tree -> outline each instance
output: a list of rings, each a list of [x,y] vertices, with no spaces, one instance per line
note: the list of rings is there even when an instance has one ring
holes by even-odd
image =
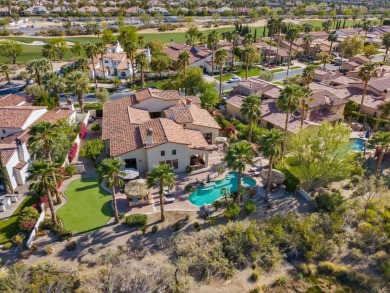
[[[356,169],[357,164],[355,155],[351,152],[350,131],[349,127],[345,126],[341,123],[331,124],[326,122],[317,127],[313,127],[302,129],[297,133],[289,136],[286,145],[286,151],[288,155],[285,161],[290,172],[301,181],[304,189],[309,191],[314,190],[319,187],[337,180],[342,180],[349,177],[352,171]]]
[[[303,125],[305,117],[305,112],[309,110],[309,108],[308,99],[311,93],[311,91],[309,87],[300,87],[299,100],[299,107],[301,111],[301,130],[303,127]]]
[[[98,174],[98,178],[100,183],[104,182],[107,187],[111,189],[112,199],[114,214],[115,222],[118,223],[120,222],[119,217],[117,205],[115,187],[123,185],[123,181],[120,177],[125,175],[125,172],[121,171],[123,164],[119,159],[112,157],[104,159],[97,167],[96,171]]]
[[[104,28],[106,29],[103,29],[101,40],[105,45],[113,43],[116,41],[116,37],[110,29]]]
[[[322,26],[325,32],[329,32],[329,30],[332,24],[331,20],[328,20],[324,22],[323,21]]]
[[[220,80],[219,90],[220,98],[222,98],[222,82],[223,68],[226,61],[227,61],[229,52],[225,49],[219,49],[216,51],[215,58],[215,62],[217,66],[218,68],[219,66]]]
[[[198,40],[201,33],[200,32],[196,24],[190,24],[185,34],[186,40],[186,44],[192,46],[196,44],[197,40]]]
[[[133,83],[135,83],[135,70],[134,66],[135,62],[135,58],[137,53],[137,47],[135,42],[131,41],[128,42],[123,45],[126,56],[130,61],[132,70],[132,75]]]
[[[190,61],[190,54],[188,51],[184,51],[184,50],[179,53],[177,62],[180,69],[182,70],[184,78],[184,92],[186,95],[187,91],[187,82],[186,84],[187,78],[186,74],[187,72],[187,66],[189,65]]]
[[[256,47],[250,46],[246,46],[242,53],[242,60],[245,65],[246,71],[246,79],[248,79],[248,77],[249,67],[255,63],[260,59],[260,57],[255,48]]]
[[[363,55],[368,58],[370,58],[374,55],[377,54],[378,51],[375,45],[371,44],[368,44],[364,46],[362,50],[363,51]]]
[[[89,66],[88,59],[84,57],[80,57],[76,60],[75,65],[75,69],[81,71],[85,73],[89,71]]]
[[[153,56],[151,61],[150,66],[152,70],[159,73],[159,76],[161,80],[162,78],[162,72],[167,70],[171,64],[172,61],[168,55],[164,53],[161,53]]]
[[[268,61],[268,66],[270,65],[271,57],[271,51],[273,36],[275,32],[276,26],[276,18],[275,20],[272,16],[267,22],[267,24],[266,26],[268,29],[270,40],[269,54]]]
[[[74,92],[77,96],[81,112],[84,113],[84,104],[83,93],[87,91],[89,86],[89,80],[88,76],[84,73],[79,71],[76,71],[72,72],[67,76],[66,83],[69,92]]]
[[[359,110],[359,114],[360,114],[362,109],[367,88],[369,82],[372,77],[377,77],[378,75],[378,70],[379,64],[377,63],[370,62],[362,65],[358,72],[358,76],[363,80],[364,84],[363,92]]]
[[[6,64],[2,64],[0,68],[0,72],[5,75],[8,84],[12,84],[10,77],[10,73],[11,73],[8,65]]]
[[[107,48],[106,50],[106,45],[103,41],[99,41],[101,42],[96,43],[96,56],[100,55],[101,67],[103,72],[103,76],[104,80],[106,80],[106,76],[104,62],[104,53],[105,55]]]
[[[305,46],[305,55],[308,55],[309,53],[310,44],[313,42],[313,39],[311,35],[308,34],[303,37],[303,41]]]
[[[285,126],[284,131],[284,140],[282,146],[281,156],[283,159],[285,145],[288,132],[288,127],[290,115],[291,113],[295,112],[298,106],[299,101],[300,87],[296,85],[292,84],[289,84],[282,89],[279,96],[277,100],[277,108],[285,112],[286,112]]]
[[[40,58],[42,59],[34,59],[28,62],[26,66],[26,70],[27,72],[35,77],[36,82],[40,85],[42,84],[42,76],[47,73],[50,69],[50,64],[48,60],[44,58]]]
[[[80,156],[88,159],[92,160],[95,165],[96,165],[96,161],[99,156],[103,150],[104,149],[104,145],[103,141],[99,138],[95,138],[97,139],[89,140],[86,142],[85,146],[80,149]]]
[[[144,88],[145,83],[144,80],[144,71],[149,67],[149,63],[146,55],[143,52],[136,55],[135,62],[136,60],[136,65],[139,67],[141,75],[141,88]]]
[[[138,46],[142,49],[143,47],[144,49],[145,37],[143,35],[139,35],[136,41],[137,41]]]
[[[82,43],[78,42],[74,42],[70,49],[70,51],[74,54],[79,57],[81,56],[84,48],[83,47]]]
[[[28,181],[33,182],[29,187],[30,190],[37,192],[41,192],[47,197],[50,210],[53,222],[57,227],[58,223],[57,218],[55,214],[54,205],[52,199],[52,194],[57,188],[57,183],[60,178],[60,173],[58,167],[54,164],[49,161],[42,159],[38,159],[40,160],[33,161],[28,168],[27,173],[28,175],[26,179]]]
[[[385,52],[383,62],[386,62],[388,55],[388,54],[390,47],[390,32],[386,33],[381,36],[382,41],[382,45],[384,46],[386,51]]]
[[[63,60],[64,57],[69,48],[66,42],[63,38],[54,38],[56,39],[52,39],[50,42],[53,46],[55,53],[56,58],[60,60]]]
[[[225,159],[227,166],[238,173],[237,190],[240,201],[242,198],[241,189],[242,173],[245,169],[246,164],[254,165],[253,164],[254,152],[251,143],[246,141],[241,141],[236,143],[229,146]]]
[[[230,33],[230,34],[232,46],[232,66],[234,66],[235,55],[234,53],[237,46],[238,41],[240,36],[238,32],[235,30]]]
[[[252,141],[251,139],[253,127],[253,124],[260,119],[261,119],[261,98],[255,95],[251,95],[244,99],[244,100],[240,109],[240,114],[248,120],[249,124],[248,138],[246,139],[250,142]]]
[[[338,35],[336,31],[331,31],[328,36],[327,39],[331,44],[330,43],[329,56],[332,53],[333,43],[337,41],[338,37]]]
[[[104,104],[108,102],[110,99],[109,93],[107,89],[103,88],[99,88],[101,89],[96,89],[95,92],[96,99],[100,104]]]
[[[322,52],[318,53],[316,57],[317,57],[317,59],[321,62],[319,63],[323,64],[323,69],[325,69],[326,64],[330,63],[332,59],[332,56],[330,55],[326,52]]]
[[[58,75],[55,73],[51,72],[46,74],[43,79],[43,83],[45,87],[45,89],[52,92],[55,98],[55,102],[57,106],[60,106],[60,98],[59,94],[64,91],[66,87],[64,78],[62,75]]]
[[[96,44],[90,43],[84,43],[84,50],[87,56],[91,61],[93,70],[94,80],[95,85],[95,89],[97,89],[97,79],[95,65],[94,59],[97,55],[98,53]]]
[[[274,76],[272,71],[266,70],[261,70],[259,73],[259,74],[258,78],[266,81],[270,82],[272,81]]]
[[[385,154],[388,150],[390,146],[390,132],[376,132],[369,141],[369,146],[372,148],[378,148],[380,149],[380,153],[378,157],[376,165],[374,171],[374,175],[377,176],[378,172],[384,156]]]
[[[349,36],[344,39],[340,44],[340,50],[344,58],[349,58],[358,55],[361,51],[363,47],[363,42],[364,44],[362,37],[358,35],[352,35],[354,36]]]
[[[279,130],[274,128],[270,130],[265,131],[261,136],[259,143],[259,149],[265,156],[269,158],[269,162],[268,171],[266,191],[264,199],[264,202],[267,203],[269,199],[270,190],[271,182],[271,177],[273,166],[274,158],[279,155],[281,148],[281,143],[282,145],[284,134]]]
[[[135,42],[139,41],[139,37],[137,33],[137,29],[135,27],[129,26],[124,26],[119,29],[119,34],[118,39],[121,44],[124,44],[130,42]]]
[[[290,64],[291,62],[292,46],[294,41],[296,41],[299,35],[300,31],[298,27],[291,27],[291,28],[287,30],[285,39],[290,43],[289,50],[289,55],[287,73],[287,77],[289,73]]]
[[[212,68],[211,75],[215,74],[214,73],[214,66],[215,52],[216,46],[219,40],[219,35],[217,31],[213,30],[207,36],[207,41],[208,45],[211,50],[212,54],[212,58],[211,62],[212,64]]]
[[[0,55],[11,59],[12,64],[16,64],[16,60],[19,55],[23,53],[24,49],[23,45],[16,41],[11,39],[5,39],[7,40],[2,40],[2,42],[0,42]]]
[[[175,183],[176,177],[173,172],[173,168],[165,163],[160,165],[154,166],[152,170],[147,173],[147,177],[146,179],[148,187],[152,188],[157,185],[159,186],[160,207],[161,217],[161,221],[163,222],[165,221],[164,206],[164,197],[163,199],[164,188],[172,189]]]
[[[52,63],[55,58],[56,58],[57,54],[53,43],[47,43],[43,46],[42,51],[42,55],[43,57],[48,59],[50,63],[51,70],[53,71],[53,67]]]
[[[320,67],[314,64],[309,64],[304,68],[302,76],[302,79],[305,85],[309,85],[313,80],[315,75],[315,71]]]
[[[275,59],[277,63],[279,53],[280,41],[282,29],[284,27],[283,20],[282,18],[278,18],[275,23],[275,28],[277,32],[278,30],[278,35],[277,46],[276,55]]]
[[[367,38],[367,33],[371,30],[372,26],[372,24],[370,20],[365,20],[363,23],[362,28],[365,32],[364,39],[365,42]]]

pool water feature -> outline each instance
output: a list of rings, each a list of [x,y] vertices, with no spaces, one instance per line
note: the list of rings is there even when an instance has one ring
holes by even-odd
[[[352,141],[352,145],[351,147],[353,151],[364,151],[365,144],[365,140],[358,138],[352,138],[351,141]]]
[[[222,197],[221,194],[221,189],[226,188],[231,192],[237,191],[238,175],[235,171],[234,173],[228,173],[225,178],[220,180],[214,181],[207,183],[203,186],[199,186],[199,188],[188,197],[191,203],[197,206],[201,206],[209,204]],[[242,186],[247,187],[251,187],[256,185],[256,181],[252,178],[244,176],[242,176]]]

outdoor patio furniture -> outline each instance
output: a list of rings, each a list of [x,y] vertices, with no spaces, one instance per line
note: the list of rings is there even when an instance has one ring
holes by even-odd
[[[164,196],[163,198],[165,203],[171,203],[175,202],[175,198],[168,197]]]
[[[260,172],[257,172],[257,171],[253,173],[253,176],[260,176]]]
[[[134,179],[136,180],[132,180],[127,183],[124,189],[124,194],[125,192],[130,207],[135,206],[146,204],[150,204],[152,201],[152,197],[150,188],[148,188],[145,180],[143,179]]]

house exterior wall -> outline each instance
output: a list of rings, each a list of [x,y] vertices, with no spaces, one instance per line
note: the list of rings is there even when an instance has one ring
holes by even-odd
[[[0,137],[3,138],[4,138],[15,133],[19,132],[23,130],[22,128],[0,128]]]
[[[177,104],[179,100],[170,100],[168,101],[156,98],[151,98],[144,100],[132,106],[135,108],[145,110],[149,112],[162,112],[163,110],[173,106]]]
[[[140,172],[147,172],[148,170],[148,165],[147,150],[143,148],[117,156],[118,159],[119,157],[124,163],[126,159],[136,159],[137,161],[137,170]]]
[[[14,167],[19,161],[18,155],[16,149],[15,151],[6,165],[6,167],[5,165],[9,177],[10,183],[13,189],[15,189],[18,185],[17,179],[16,175],[14,171]]]
[[[227,108],[227,113],[231,115],[235,115],[236,116],[241,117],[240,114],[240,108],[232,104],[228,103],[225,105],[227,105],[226,110]]]
[[[178,168],[173,170],[176,172],[184,172],[187,166],[190,165],[189,150],[187,145],[170,143],[165,144],[161,145],[148,149],[147,150],[148,169],[151,170],[153,169],[153,166],[158,165],[162,161],[173,160],[178,159]],[[176,150],[176,155],[172,155],[172,150]],[[161,156],[161,151],[165,151],[165,156]]]
[[[187,123],[185,127],[183,127],[189,129],[193,130],[197,130],[201,132],[202,134],[211,133],[212,133],[212,140],[213,144],[215,142],[215,138],[219,136],[219,130],[214,128],[206,127],[204,126],[194,125],[190,123]]]

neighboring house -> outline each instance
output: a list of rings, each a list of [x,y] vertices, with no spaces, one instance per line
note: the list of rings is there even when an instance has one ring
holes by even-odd
[[[99,9],[97,7],[93,6],[84,6],[86,7],[82,7],[78,9],[78,12],[85,13],[90,13],[94,15],[99,13]]]
[[[126,14],[135,15],[141,14],[145,14],[145,10],[142,9],[138,7],[131,7],[126,10]]]
[[[348,59],[348,62],[343,62],[340,69],[342,70],[340,71],[352,71],[357,70],[359,66],[368,62],[372,62],[371,61],[370,59],[363,56],[355,56]]]
[[[197,165],[207,167],[209,152],[211,148],[206,139],[211,135],[214,140],[215,130],[219,127],[207,111],[197,107],[198,98],[192,97],[180,97],[178,91],[163,91],[147,89],[137,92],[132,96],[104,104],[104,113],[102,127],[102,138],[105,143],[107,155],[117,157],[124,161],[126,168],[134,168],[141,172],[146,172],[159,164],[166,163],[172,166],[175,172],[183,172],[189,166]]]
[[[371,78],[368,83],[367,87],[367,91],[371,92],[375,95],[376,95],[385,99],[390,99],[390,77],[380,77],[378,78]],[[364,82],[362,81],[357,81],[359,82],[354,82],[349,85],[352,87],[363,89],[364,87]]]
[[[0,16],[7,16],[11,14],[9,8],[7,7],[0,7]]]
[[[148,13],[160,13],[165,16],[169,16],[170,14],[168,10],[162,7],[152,7],[148,9],[147,8]]]
[[[340,76],[341,74],[331,71],[320,69],[316,69],[315,72],[313,79],[313,80],[317,82],[326,84],[327,83],[331,80],[332,80],[335,75]]]
[[[270,82],[265,81],[258,78],[253,77],[253,78],[244,79],[239,82],[237,86],[237,87],[234,88],[234,93],[245,96],[254,95],[265,98],[277,98],[279,91],[278,87]],[[266,94],[271,94],[269,95]]]
[[[48,14],[50,13],[46,7],[47,6],[33,6],[28,8],[23,12],[25,13],[33,15],[43,15]]]

